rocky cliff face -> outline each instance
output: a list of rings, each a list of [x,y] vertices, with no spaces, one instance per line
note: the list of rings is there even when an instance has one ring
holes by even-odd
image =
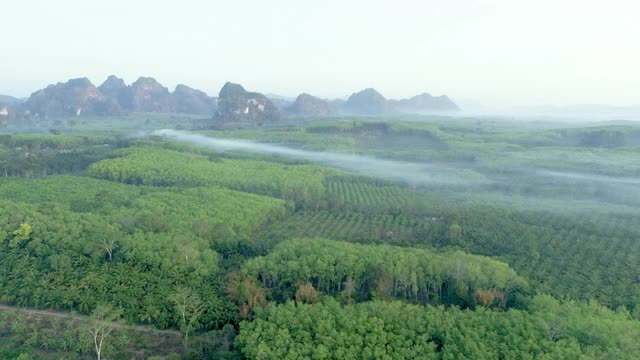
[[[380,115],[388,113],[392,111],[389,103],[386,98],[374,89],[373,88],[369,88],[353,94],[347,99],[347,101],[342,107],[343,112],[350,114],[373,115]]]
[[[101,93],[107,97],[112,99],[120,105],[125,110],[129,111],[131,102],[127,85],[125,84],[124,80],[114,75],[110,75],[98,88]]]
[[[215,111],[216,104],[216,100],[205,93],[182,84],[178,85],[173,93],[154,79],[149,77],[141,77],[135,82],[131,86],[127,86],[123,80],[113,75],[111,75],[98,89],[106,96],[116,101],[121,107],[127,111],[136,112],[168,112],[213,115]]]
[[[283,112],[289,116],[326,116],[344,114],[376,116],[397,113],[418,113],[460,110],[446,95],[435,97],[425,92],[409,99],[395,100],[388,100],[375,90],[371,88],[352,94],[347,101],[341,100],[326,101],[308,94],[302,94],[294,100],[275,95],[273,101],[263,94],[246,91],[241,85],[228,83],[222,88],[218,99],[209,96],[203,92],[184,85],[178,85],[173,93],[151,77],[141,77],[128,87],[121,78],[111,75],[97,88],[86,78],[72,79],[65,83],[59,83],[33,93],[26,102],[10,97],[0,97],[0,116],[7,117],[4,113],[12,113],[17,116],[41,118],[91,115],[96,116],[107,116],[130,112],[182,113],[212,115],[221,123],[237,122],[260,123],[280,120]]]
[[[13,109],[9,105],[5,105],[4,104],[0,105],[0,119],[7,118],[9,118],[12,114],[13,116]]]
[[[20,107],[22,101],[20,99],[9,96],[4,95],[0,95],[0,120],[9,119],[15,117],[16,109]]]
[[[240,85],[227,82],[220,91],[217,104],[217,110],[215,114],[215,120],[222,123],[237,122],[261,123],[281,120],[282,116],[280,112],[270,100],[260,93],[248,92]]]
[[[213,115],[216,108],[216,99],[209,96],[204,92],[182,85],[178,85],[173,93],[154,79],[149,77],[141,77],[128,87],[121,78],[111,75],[97,89],[87,78],[73,79],[65,83],[59,83],[33,93],[26,103],[20,104],[20,108],[27,112],[32,116],[45,118],[53,117],[93,115],[116,115],[125,112],[150,112],[169,113],[174,112],[196,114]]]
[[[297,97],[294,103],[286,109],[286,114],[292,116],[300,116],[304,117],[309,116],[329,116],[337,113],[336,108],[324,100],[305,93],[303,93]]]
[[[172,98],[169,90],[153,78],[149,77],[141,77],[128,88],[126,98],[128,98],[130,102],[127,107],[130,111],[139,112],[156,112],[167,113],[171,112]]]
[[[176,86],[175,90],[172,94],[172,112],[211,115],[215,114],[216,106],[216,99],[207,95],[206,93],[181,84]]]
[[[264,94],[281,112],[285,112],[287,108],[291,106],[295,100],[295,99],[275,94],[270,93],[268,94]]]
[[[408,99],[404,99],[397,101],[392,101],[392,105],[394,109],[400,112],[407,113],[441,112],[454,111],[460,110],[458,106],[445,95],[435,97],[427,93],[424,93]]]
[[[65,83],[59,83],[33,93],[23,106],[29,111],[32,116],[44,118],[61,116],[108,115],[117,114],[121,112],[121,108],[115,100],[105,96],[86,78],[79,78],[77,79],[72,79]]]

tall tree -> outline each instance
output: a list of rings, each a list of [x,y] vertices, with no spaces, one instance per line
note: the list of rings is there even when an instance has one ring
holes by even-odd
[[[118,322],[121,318],[121,314],[119,310],[114,309],[112,305],[99,305],[87,320],[85,325],[86,331],[90,334],[93,341],[94,349],[98,360],[101,360],[105,348],[109,345],[113,345],[111,341],[112,337],[111,335],[114,329],[118,326]]]
[[[175,309],[179,316],[180,330],[183,337],[183,346],[186,353],[189,347],[189,336],[197,328],[198,322],[204,310],[204,304],[200,297],[193,289],[186,287],[178,287],[174,293],[169,298],[174,304]]]

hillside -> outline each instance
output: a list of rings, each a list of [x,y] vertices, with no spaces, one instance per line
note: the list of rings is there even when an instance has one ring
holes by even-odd
[[[232,123],[247,123],[260,124],[266,122],[278,121],[282,118],[282,114],[274,104],[265,96],[259,93],[246,91],[241,85],[227,82],[220,91],[218,98],[218,107],[214,117],[214,121],[219,124]]]
[[[286,108],[286,114],[290,116],[310,117],[317,116],[328,116],[337,114],[337,109],[325,100],[319,98],[305,93],[299,95],[291,105]]]
[[[13,103],[9,105],[14,112],[24,118],[36,117],[41,119],[70,117],[111,116],[134,112],[157,113],[177,113],[207,115],[213,115],[216,108],[216,99],[209,96],[204,92],[179,84],[173,92],[151,77],[140,77],[133,83],[129,85],[115,75],[111,75],[98,87],[94,86],[87,78],[73,79],[67,82],[49,86],[32,94],[24,104],[17,104]]]
[[[32,94],[23,106],[34,116],[43,118],[56,117],[98,115],[100,116],[117,114],[122,111],[116,100],[108,97],[103,94],[86,78],[70,79],[68,82],[51,85]]]
[[[422,93],[424,94],[417,95],[409,99],[403,99],[398,101],[390,100],[392,108],[398,112],[407,113],[418,113],[441,112],[450,112],[459,111],[460,109],[450,98],[445,95],[435,97],[427,93]]]

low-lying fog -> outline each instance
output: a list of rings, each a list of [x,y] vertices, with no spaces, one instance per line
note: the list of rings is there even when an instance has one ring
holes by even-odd
[[[223,151],[239,151],[288,157],[332,166],[349,171],[382,179],[401,182],[415,186],[433,184],[464,184],[475,185],[487,182],[480,174],[469,171],[466,178],[462,178],[459,169],[439,164],[418,163],[388,160],[358,155],[303,150],[277,145],[265,144],[251,141],[234,139],[223,139],[205,136],[177,130],[164,129],[153,131],[152,134],[169,138],[178,141]]]
[[[443,186],[452,185],[454,190],[461,186],[470,191],[467,195],[472,196],[486,195],[490,193],[520,197],[524,196],[528,201],[555,200],[566,198],[568,202],[575,200],[575,207],[580,207],[583,201],[604,202],[628,206],[640,206],[640,180],[632,177],[619,177],[572,170],[533,168],[519,168],[515,177],[500,177],[472,165],[465,168],[439,163],[418,163],[375,158],[361,155],[301,150],[278,145],[267,144],[244,140],[216,138],[177,130],[164,129],[154,131],[150,134],[173,140],[222,151],[235,151],[282,156],[331,166],[355,173],[415,186]],[[566,193],[559,196],[548,197],[547,186],[557,193],[558,187],[567,189]],[[514,192],[514,189],[525,188],[532,185],[538,188],[531,194]],[[567,202],[566,209],[571,207]]]

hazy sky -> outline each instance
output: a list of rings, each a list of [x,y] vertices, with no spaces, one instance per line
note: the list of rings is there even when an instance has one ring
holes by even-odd
[[[0,23],[0,94],[27,96],[38,88],[74,77],[88,76],[97,86],[110,74],[116,74],[131,82],[141,75],[152,76],[171,89],[180,82],[216,95],[225,81],[239,82],[251,90],[294,96],[303,91],[325,97],[343,96],[367,87],[374,87],[387,97],[396,98],[427,92],[493,105],[603,103],[622,105],[640,104],[640,7],[635,0],[582,1],[556,0],[419,1],[335,0],[314,1],[294,0],[213,1],[197,0],[166,1],[154,0],[18,0],[3,2]]]

